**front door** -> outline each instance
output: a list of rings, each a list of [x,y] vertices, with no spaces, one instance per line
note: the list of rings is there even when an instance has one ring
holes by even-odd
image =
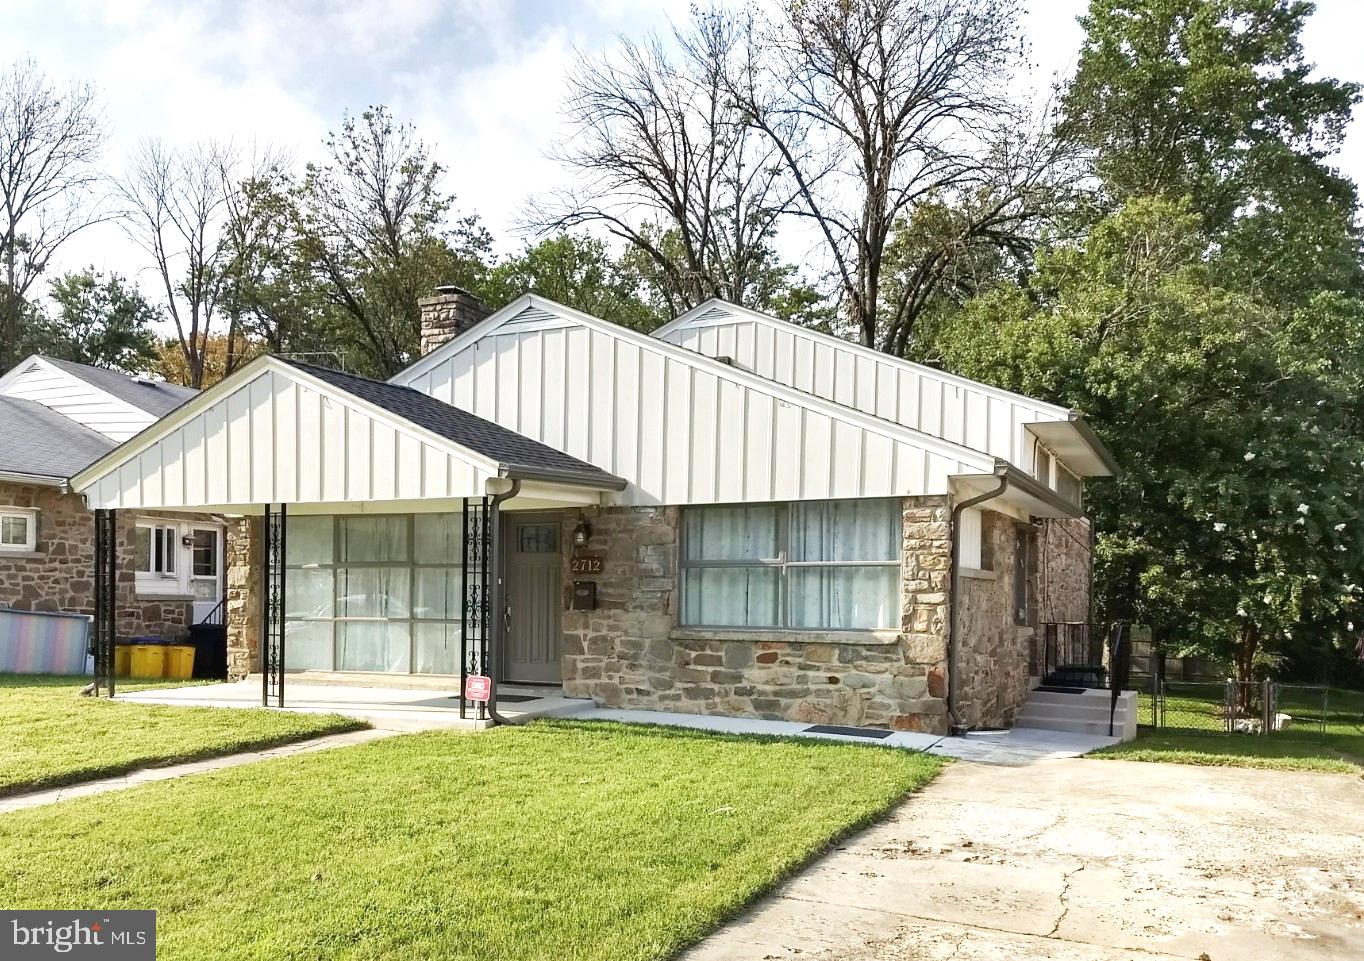
[[[560,609],[562,601],[562,564],[559,547],[560,523],[555,515],[526,515],[508,513],[503,516],[506,573],[507,635],[502,675],[509,682],[560,684],[562,679],[560,663]]]

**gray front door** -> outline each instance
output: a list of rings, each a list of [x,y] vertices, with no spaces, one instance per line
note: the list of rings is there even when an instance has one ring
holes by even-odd
[[[560,524],[557,516],[509,514],[504,515],[503,525],[507,537],[504,545],[507,580],[506,598],[508,631],[503,668],[505,680],[513,682],[559,684],[562,680],[560,664],[560,609],[562,601],[562,564],[559,546]]]

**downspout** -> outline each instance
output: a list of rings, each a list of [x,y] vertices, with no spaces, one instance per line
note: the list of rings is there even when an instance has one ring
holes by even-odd
[[[948,666],[946,687],[947,699],[947,708],[950,730],[956,732],[963,729],[956,708],[957,646],[957,602],[959,586],[960,532],[960,516],[964,510],[1001,496],[1008,488],[1009,480],[1007,474],[1000,474],[997,488],[968,499],[954,506],[951,517],[951,549],[948,607]]]
[[[518,495],[521,488],[521,479],[512,477],[510,489],[493,496],[490,503],[489,526],[489,555],[488,560],[491,570],[491,587],[489,605],[489,644],[487,669],[489,680],[488,713],[496,725],[514,726],[525,722],[508,718],[498,712],[496,700],[500,655],[505,639],[506,628],[503,559],[501,540],[500,504]]]

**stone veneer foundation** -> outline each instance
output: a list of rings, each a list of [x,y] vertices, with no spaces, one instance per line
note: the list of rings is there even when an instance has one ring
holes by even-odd
[[[28,554],[0,553],[0,605],[20,610],[94,614],[94,519],[80,495],[49,486],[0,484],[0,504],[37,510],[36,550]],[[138,515],[124,511],[117,514],[119,572],[118,576],[116,633],[120,637],[146,635],[178,639],[185,634],[191,618],[192,602],[189,598],[140,598],[135,591],[136,569],[134,551],[136,520]]]

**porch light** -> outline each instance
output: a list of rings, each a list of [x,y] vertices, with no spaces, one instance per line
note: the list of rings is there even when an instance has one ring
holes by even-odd
[[[572,543],[575,548],[583,548],[587,546],[591,536],[591,527],[582,515],[573,531],[572,538]]]

